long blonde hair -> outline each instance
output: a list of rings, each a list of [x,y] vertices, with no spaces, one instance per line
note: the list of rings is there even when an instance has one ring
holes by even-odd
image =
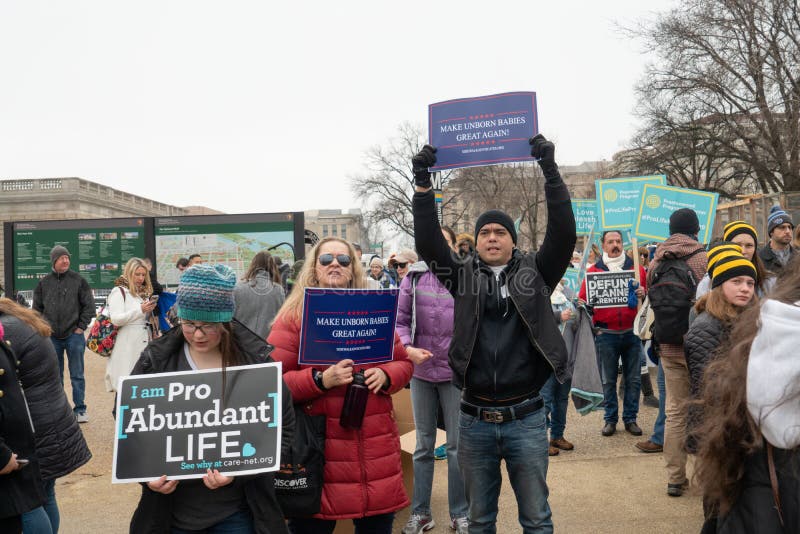
[[[0,315],[8,315],[13,316],[25,323],[33,329],[40,335],[48,338],[51,334],[51,327],[39,312],[20,305],[12,300],[4,297],[0,299]]]
[[[142,298],[147,298],[152,295],[153,289],[148,269],[146,265],[142,259],[133,257],[128,260],[124,268],[123,275],[128,283],[128,291],[135,296]],[[144,268],[146,273],[145,280],[142,292],[140,293],[134,282],[134,273],[139,267]]]
[[[316,268],[321,249],[324,244],[331,242],[337,242],[343,244],[347,247],[351,260],[350,266],[351,278],[348,288],[366,288],[366,280],[363,268],[352,245],[347,241],[334,237],[325,237],[309,252],[310,260],[305,261],[299,274],[296,278],[292,289],[278,313],[276,319],[285,317],[299,321],[302,312],[304,291],[305,287],[319,287],[319,282],[316,278]]]

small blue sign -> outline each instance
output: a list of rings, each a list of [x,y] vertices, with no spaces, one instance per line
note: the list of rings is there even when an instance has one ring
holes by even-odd
[[[529,139],[538,133],[536,92],[513,92],[486,96],[445,101],[429,105],[429,142],[437,148],[437,165],[429,169],[432,171],[524,161],[531,161]]]
[[[596,196],[598,207],[598,216],[600,220],[600,231],[632,229],[636,221],[643,187],[647,184],[666,185],[666,177],[662,175],[640,177],[603,179],[595,181],[596,189]]]
[[[572,267],[568,267],[562,279],[565,288],[569,288],[576,297],[580,289],[581,281],[580,273],[580,269]]]
[[[305,288],[299,359],[301,365],[334,364],[344,359],[352,359],[356,365],[391,361],[393,357],[394,339],[399,289],[366,290],[360,289],[339,289]]]
[[[667,186],[659,186],[648,184],[644,186],[635,229],[635,233],[638,237],[654,241],[665,241],[669,236],[669,218],[674,211],[683,208],[689,208],[695,211],[699,219],[700,229],[697,240],[702,243],[709,243],[713,229],[718,198],[718,193]]]
[[[576,234],[579,236],[588,236],[591,232],[593,228],[598,229],[597,218],[597,201],[594,199],[588,200],[572,199],[572,207],[576,224]]]

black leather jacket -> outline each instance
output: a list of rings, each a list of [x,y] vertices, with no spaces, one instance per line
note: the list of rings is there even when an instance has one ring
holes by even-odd
[[[554,320],[550,300],[551,289],[559,283],[570,261],[576,240],[576,231],[569,193],[565,184],[559,179],[558,183],[545,185],[548,219],[544,242],[538,252],[527,254],[515,251],[498,285],[491,270],[475,255],[462,262],[449,248],[440,231],[433,192],[415,193],[413,200],[416,249],[454,298],[454,331],[449,353],[449,362],[453,372],[453,383],[469,393],[476,392],[482,397],[488,393],[493,400],[511,397],[525,387],[530,391],[538,390],[552,371],[561,384],[569,379],[572,371],[568,369],[566,346]],[[476,375],[471,372],[470,364],[480,366]],[[475,377],[480,383],[467,382]],[[529,384],[520,384],[520,377]]]

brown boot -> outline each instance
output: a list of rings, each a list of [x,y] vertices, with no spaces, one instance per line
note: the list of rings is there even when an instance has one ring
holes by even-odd
[[[560,452],[561,451],[557,448],[551,445],[550,447],[549,445],[548,454],[550,456],[557,456]]]
[[[636,448],[642,452],[649,453],[654,453],[663,452],[663,446],[655,443],[649,440],[645,441],[636,443]]]
[[[566,438],[561,437],[556,439],[551,439],[549,443],[551,447],[555,447],[561,450],[569,451],[574,449],[574,445],[565,439]]]

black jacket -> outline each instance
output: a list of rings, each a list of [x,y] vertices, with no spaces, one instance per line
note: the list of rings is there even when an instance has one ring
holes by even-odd
[[[552,371],[561,384],[570,378],[566,346],[554,320],[549,296],[562,277],[570,261],[576,240],[575,224],[569,193],[565,184],[559,179],[558,183],[545,185],[548,217],[545,239],[538,252],[525,254],[515,251],[498,284],[491,270],[475,255],[461,261],[448,247],[441,233],[432,191],[415,194],[413,200],[416,249],[454,298],[454,329],[448,361],[453,371],[453,383],[468,393],[497,400],[502,397],[509,398],[522,389],[538,390]],[[476,367],[474,374],[469,363]]]
[[[0,320],[5,330],[5,338],[10,341],[20,363],[18,371],[20,381],[23,387],[35,429],[36,450],[40,465],[41,475],[44,480],[51,480],[67,475],[88,462],[92,456],[65,394],[59,374],[59,369],[55,351],[50,339],[42,337],[29,326],[14,316],[8,315],[0,315]]]
[[[94,300],[91,288],[84,278],[74,271],[68,270],[62,274],[52,272],[40,280],[34,292],[33,309],[43,314],[53,329],[53,338],[64,339],[70,336],[76,328],[85,330],[95,315],[95,309]]]
[[[798,465],[800,465],[800,449],[787,450],[774,448],[774,458],[784,525],[781,526],[776,509],[769,474],[766,447],[745,459],[744,474],[741,483],[742,492],[728,514],[717,519],[717,534],[787,534],[800,532],[800,476],[798,476]]]
[[[42,487],[39,466],[35,451],[34,435],[22,390],[18,382],[16,357],[5,341],[0,340],[0,399],[0,469],[7,465],[13,453],[17,454],[18,459],[29,459],[30,465],[5,475],[0,475],[0,518],[14,517],[38,507],[44,502],[45,498]]]
[[[236,483],[243,482],[246,503],[254,518],[255,531],[259,534],[287,533],[287,530],[282,513],[274,492],[274,473],[239,476]],[[177,371],[179,362],[183,355],[184,339],[180,327],[176,327],[149,343],[131,373],[135,375]],[[131,534],[149,533],[170,533],[172,495],[164,495],[150,490],[146,484],[142,484],[142,495],[131,522],[130,529]],[[271,362],[270,353],[273,348],[235,319],[233,323],[233,338],[248,364]],[[295,423],[293,402],[288,388],[284,382],[282,386],[282,432],[281,437],[282,455],[287,455],[291,447]],[[183,481],[191,483],[198,481]]]
[[[765,268],[770,272],[776,275],[780,274],[784,267],[783,266],[770,246],[769,241],[763,248],[758,250],[758,254],[764,264]],[[790,245],[790,261],[797,253],[797,249],[796,249]]]

